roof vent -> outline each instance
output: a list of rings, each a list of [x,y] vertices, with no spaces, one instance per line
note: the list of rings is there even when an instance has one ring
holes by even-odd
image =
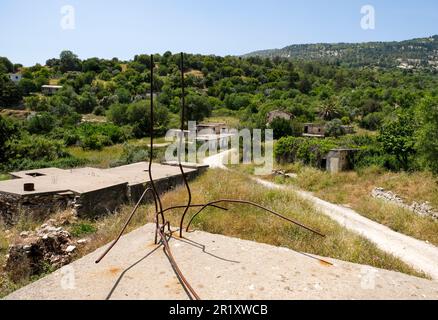
[[[34,183],[25,183],[24,186],[24,191],[29,192],[35,191],[35,188]]]

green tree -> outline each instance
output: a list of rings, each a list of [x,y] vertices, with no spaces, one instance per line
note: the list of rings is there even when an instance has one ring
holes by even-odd
[[[22,93],[26,96],[33,92],[37,91],[37,88],[34,82],[34,81],[31,80],[26,78],[23,78],[19,83],[19,87]]]
[[[394,156],[401,168],[406,171],[410,169],[411,159],[415,152],[415,126],[411,115],[406,113],[400,113],[397,118],[389,121],[383,125],[378,136],[378,140],[382,145],[384,151],[390,155]]]
[[[32,134],[39,134],[48,133],[52,131],[55,127],[56,125],[56,119],[54,116],[47,112],[41,112],[43,113],[38,113],[37,115],[30,117],[27,121],[27,125],[28,131]]]
[[[18,86],[13,83],[9,78],[7,75],[0,75],[0,107],[8,107],[13,106],[17,104],[21,101],[22,95],[21,91]]]
[[[417,144],[417,148],[422,159],[426,167],[432,170],[433,172],[438,173],[438,97],[428,96],[419,104],[416,115],[420,125],[417,135],[418,139]]]
[[[14,70],[14,66],[10,60],[5,57],[0,57],[0,74],[3,73],[12,73]]]
[[[341,116],[341,113],[339,108],[337,99],[333,98],[330,98],[322,102],[322,104],[319,109],[319,115],[322,119],[327,120],[332,120]]]
[[[345,133],[342,126],[344,125],[340,119],[334,119],[326,124],[325,128],[325,132],[326,136],[331,137],[339,137],[345,134]]]
[[[294,121],[288,120],[281,118],[275,118],[268,127],[273,130],[274,136],[275,139],[279,139],[283,137],[290,136],[297,136],[301,135],[302,131],[300,126],[296,123]]]
[[[4,162],[7,160],[9,147],[8,142],[12,139],[16,137],[19,133],[18,127],[10,120],[6,118],[5,118],[0,115],[0,162]]]
[[[66,50],[67,51],[62,51],[60,55],[60,71],[64,73],[64,72],[73,71],[80,71],[82,67],[81,66],[81,62],[77,55],[70,51]]]

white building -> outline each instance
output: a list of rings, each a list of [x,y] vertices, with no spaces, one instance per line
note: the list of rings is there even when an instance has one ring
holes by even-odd
[[[43,85],[42,88],[42,93],[47,94],[45,95],[50,95],[55,94],[58,90],[62,89],[62,86],[54,85]]]
[[[20,82],[22,78],[22,74],[16,73],[13,73],[9,74],[9,76],[10,80],[17,84],[18,83]]]

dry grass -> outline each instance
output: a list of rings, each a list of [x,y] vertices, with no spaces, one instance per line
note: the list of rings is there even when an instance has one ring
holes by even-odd
[[[60,79],[58,78],[53,78],[49,79],[49,85],[59,85]]]
[[[192,76],[198,78],[202,78],[200,79],[204,78],[204,75],[202,71],[193,69],[191,70],[186,72],[185,75],[188,76]]]
[[[208,209],[195,220],[193,228],[212,233],[225,235],[289,248],[300,251],[390,270],[393,270],[421,277],[426,277],[423,273],[419,273],[398,259],[380,250],[368,240],[345,229],[324,215],[320,214],[307,202],[298,197],[292,192],[273,190],[268,190],[259,185],[255,185],[246,175],[218,170],[211,170],[192,183],[193,203],[201,203],[222,198],[245,199],[259,203],[279,212],[293,219],[301,221],[309,226],[326,234],[326,238],[322,238],[298,227],[289,224],[261,210],[243,205],[228,205],[230,211],[226,212],[215,209]],[[121,208],[118,213],[107,216],[96,221],[84,220],[79,220],[66,227],[77,238],[87,238],[91,241],[76,252],[76,258],[83,256],[112,241],[117,235],[132,210],[132,206],[128,205]],[[138,211],[127,231],[131,231],[149,222],[153,222],[154,209],[152,204],[144,204]],[[184,187],[180,187],[162,196],[164,207],[186,203],[187,197]],[[12,283],[5,274],[0,274],[0,298],[35,279],[30,279],[18,284]],[[0,261],[4,261],[6,252],[9,242],[4,231],[0,231]],[[167,215],[173,226],[178,226],[182,210],[177,210]],[[11,231],[17,235],[23,226]],[[35,224],[29,223],[28,228],[34,228]],[[196,212],[192,210],[189,216]]]
[[[433,207],[438,208],[438,180],[430,173],[426,172],[404,173],[395,173],[376,168],[369,168],[353,172],[347,172],[332,174],[296,164],[282,166],[278,166],[287,171],[297,173],[298,179],[288,179],[268,177],[279,183],[291,184],[305,190],[313,192],[317,196],[330,202],[350,207],[366,217],[383,224],[398,232],[438,245],[438,221],[428,217],[422,217],[408,210],[403,209],[395,205],[371,197],[371,191],[376,187],[381,187],[394,192],[404,198],[406,203],[429,201]],[[248,166],[237,168],[251,174],[254,167]]]
[[[85,150],[81,147],[69,147],[67,150],[71,155],[77,158],[85,159],[93,166],[100,168],[108,168],[111,162],[119,159],[123,152],[123,144],[117,144],[117,145],[106,147],[101,150]]]

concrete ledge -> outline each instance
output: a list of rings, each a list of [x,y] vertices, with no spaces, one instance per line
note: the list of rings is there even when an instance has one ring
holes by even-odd
[[[325,258],[330,264],[325,263],[316,257],[286,249],[228,237],[200,232],[186,233],[186,239],[171,239],[170,244],[175,258],[185,276],[198,293],[202,299],[226,300],[231,299],[280,299],[284,300],[303,299],[438,299],[438,282],[413,277],[403,274]],[[123,237],[114,250],[97,266],[94,261],[104,251],[104,247],[38,281],[11,294],[5,299],[35,299],[40,300],[63,299],[95,300],[110,299],[163,299],[167,300],[180,299],[188,299],[186,294],[179,283],[171,266],[162,249],[153,244],[154,234],[154,225],[149,224]]]

